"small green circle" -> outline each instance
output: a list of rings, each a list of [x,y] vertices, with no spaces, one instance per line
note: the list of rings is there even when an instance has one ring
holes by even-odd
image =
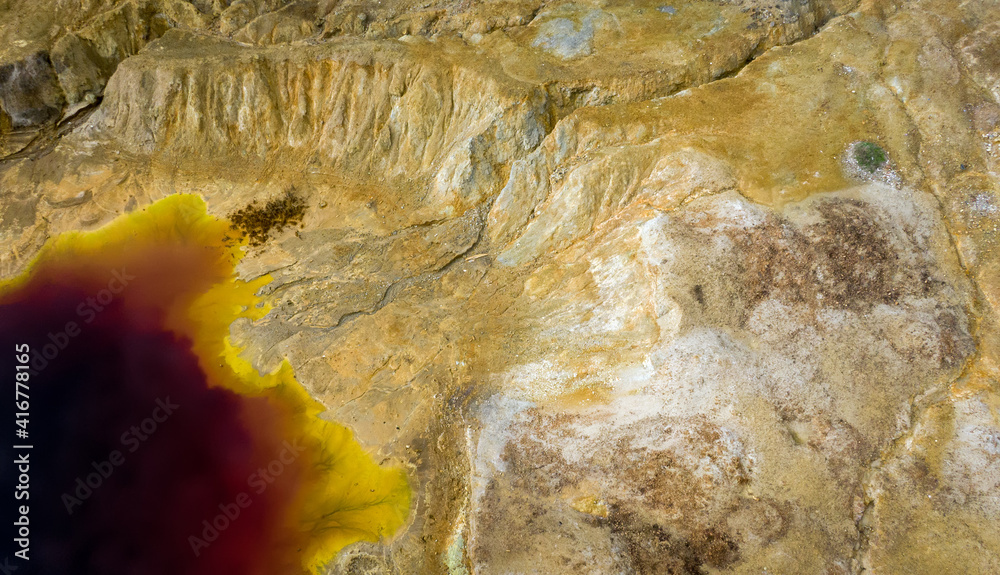
[[[855,145],[853,153],[854,160],[860,168],[870,173],[873,173],[887,162],[887,155],[884,149],[872,142],[868,141],[862,141]]]

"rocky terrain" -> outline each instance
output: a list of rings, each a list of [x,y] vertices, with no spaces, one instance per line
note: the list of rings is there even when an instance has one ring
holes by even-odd
[[[261,373],[290,362],[299,380],[380,464],[405,467],[415,494],[408,524],[394,538],[347,547],[328,567],[332,574],[917,574],[1000,573],[1000,5],[990,0],[52,0],[0,2],[0,280],[20,273],[47,239],[66,230],[92,229],[174,193],[197,193],[220,216],[291,192],[306,204],[301,222],[250,248],[238,271],[243,279],[271,278],[259,296],[273,308],[266,318],[233,323],[230,337]]]

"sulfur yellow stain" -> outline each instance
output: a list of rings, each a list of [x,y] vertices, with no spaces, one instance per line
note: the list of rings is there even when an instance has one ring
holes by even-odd
[[[588,495],[577,498],[571,503],[571,507],[579,512],[604,518],[607,518],[609,513],[605,502],[597,497]]]
[[[240,349],[229,339],[229,326],[239,318],[260,319],[268,310],[254,294],[272,279],[268,275],[248,282],[237,279],[234,269],[243,254],[241,242],[232,236],[228,222],[208,214],[203,199],[193,195],[172,195],[138,212],[122,216],[97,231],[65,233],[49,240],[24,274],[0,283],[0,294],[22,287],[27,281],[76,274],[82,277],[102,277],[99,272],[124,269],[139,282],[157,282],[129,292],[124,304],[139,309],[160,309],[164,327],[190,340],[210,385],[221,386],[249,397],[266,397],[283,412],[273,447],[278,448],[283,440],[294,440],[304,447],[309,466],[292,505],[288,508],[282,528],[305,542],[299,554],[304,572],[317,573],[345,546],[362,540],[375,541],[390,536],[404,524],[409,510],[411,494],[404,470],[379,467],[355,440],[349,429],[318,417],[326,409],[295,380],[292,366],[286,361],[273,372],[261,375],[239,355]],[[163,277],[152,270],[171,259],[182,262],[186,277]]]

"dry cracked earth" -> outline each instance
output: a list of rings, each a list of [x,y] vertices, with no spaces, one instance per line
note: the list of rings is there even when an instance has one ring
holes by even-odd
[[[68,230],[89,230],[174,193],[196,193],[220,216],[292,192],[306,204],[302,221],[249,248],[238,269],[241,278],[273,277],[260,296],[274,308],[265,318],[231,325],[231,338],[262,373],[289,361],[303,385],[384,465],[405,467],[415,494],[407,525],[391,539],[348,546],[329,565],[330,574],[1000,574],[1000,4],[989,0],[579,0],[0,0],[0,280],[19,274],[48,238]]]

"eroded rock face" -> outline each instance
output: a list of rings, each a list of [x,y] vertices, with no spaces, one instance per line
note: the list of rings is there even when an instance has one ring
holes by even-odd
[[[250,250],[239,269],[243,278],[271,277],[262,294],[273,309],[264,320],[232,324],[232,338],[261,372],[290,361],[300,381],[383,463],[406,465],[416,492],[409,525],[392,539],[353,546],[331,561],[330,573],[595,573],[992,573],[998,570],[997,504],[1000,265],[1000,103],[995,2],[941,0],[657,1],[324,2],[320,1],[128,2],[68,8],[55,17],[12,4],[0,6],[19,26],[0,26],[9,47],[0,57],[0,272],[18,273],[53,233],[96,226],[172,193],[199,193],[218,215],[291,191],[307,203],[301,224]],[[881,150],[887,160],[867,170],[853,155],[861,142]]]
[[[60,119],[64,113],[71,114],[101,98],[105,84],[119,63],[174,26],[202,27],[205,22],[196,8],[190,3],[178,0],[154,1],[114,1],[77,4],[55,0],[36,5],[34,10],[24,10],[15,5],[7,6],[4,13],[12,25],[4,31],[9,45],[0,58],[8,72],[0,77],[0,101],[6,113],[14,119],[13,128],[37,127]],[[18,28],[14,22],[29,25],[28,30]],[[30,47],[37,47],[35,52],[25,51]]]

